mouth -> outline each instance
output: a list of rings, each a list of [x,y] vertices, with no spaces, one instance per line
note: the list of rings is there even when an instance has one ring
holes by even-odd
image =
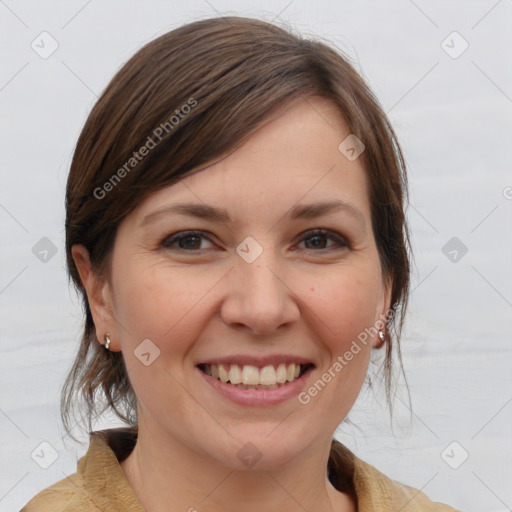
[[[220,364],[201,363],[196,366],[200,371],[216,380],[240,389],[271,390],[286,386],[299,379],[315,366],[311,363],[302,363],[290,362],[288,363],[270,364],[263,366],[258,366],[249,364],[243,365],[234,363]]]

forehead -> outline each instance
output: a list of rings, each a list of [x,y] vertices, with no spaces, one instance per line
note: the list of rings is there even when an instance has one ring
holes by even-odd
[[[222,160],[185,178],[176,184],[152,194],[135,210],[138,217],[144,216],[156,208],[162,207],[174,201],[192,201],[220,206],[237,216],[254,216],[256,211],[261,220],[289,209],[299,202],[303,203],[333,200],[341,200],[355,206],[367,217],[370,213],[366,172],[361,158],[348,159],[338,147],[351,133],[336,105],[323,98],[313,97],[298,100],[280,110],[279,115],[259,129],[240,147]]]

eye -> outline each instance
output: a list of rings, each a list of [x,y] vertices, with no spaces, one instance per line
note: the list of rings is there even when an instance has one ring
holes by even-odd
[[[325,249],[323,250],[335,249],[336,245],[340,248],[348,248],[349,245],[345,239],[335,233],[325,230],[321,229],[318,229],[307,232],[300,242],[306,241],[306,249],[308,250]],[[334,241],[335,242],[334,246],[327,246],[325,245],[328,240]],[[308,247],[308,241],[310,242]]]
[[[161,243],[161,247],[172,250],[174,249],[188,251],[197,251],[206,248],[200,246],[202,240],[209,240],[202,231],[184,231],[166,237]]]

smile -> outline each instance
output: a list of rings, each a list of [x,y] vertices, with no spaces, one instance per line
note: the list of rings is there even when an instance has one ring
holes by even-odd
[[[295,381],[304,375],[309,369],[313,367],[312,363],[302,364],[293,363],[282,363],[275,365],[268,365],[261,367],[249,364],[245,365],[233,364],[202,364],[198,365],[199,370],[211,377],[223,383],[228,383],[240,389],[252,389],[267,390],[276,389]]]

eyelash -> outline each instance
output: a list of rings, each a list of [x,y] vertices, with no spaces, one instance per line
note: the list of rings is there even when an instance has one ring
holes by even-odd
[[[183,248],[173,248],[172,245],[180,240],[193,237],[205,238],[209,240],[203,231],[183,231],[169,236],[166,236],[159,245],[167,250],[176,250],[182,252],[199,252],[201,249],[188,250]],[[316,236],[324,236],[329,239],[336,241],[339,245],[338,249],[345,248],[350,248],[350,246],[346,239],[329,230],[321,229],[314,229],[304,233],[299,243],[305,240],[313,238]],[[311,249],[305,249],[309,251],[318,252],[321,250],[326,251],[336,249],[336,247],[327,247],[319,250]]]

